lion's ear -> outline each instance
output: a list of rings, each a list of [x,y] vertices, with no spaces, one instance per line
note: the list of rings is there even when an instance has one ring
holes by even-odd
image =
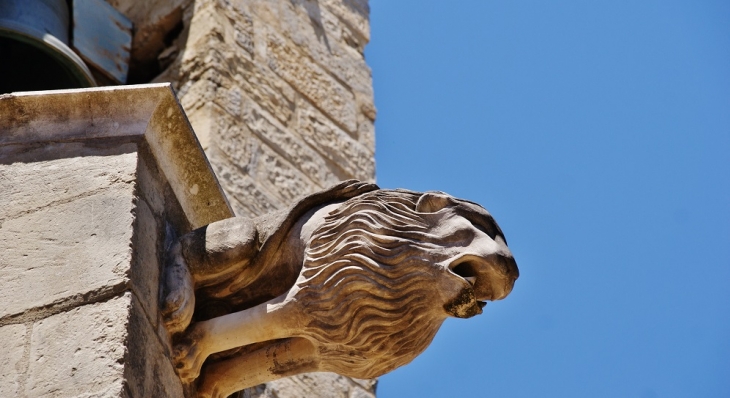
[[[419,199],[416,205],[416,211],[423,213],[431,213],[436,212],[452,204],[452,198],[444,193],[436,192],[425,192]]]

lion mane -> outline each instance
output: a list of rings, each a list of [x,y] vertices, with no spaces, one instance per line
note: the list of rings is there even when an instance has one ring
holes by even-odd
[[[429,233],[433,225],[433,214],[416,212],[415,207],[421,194],[403,190],[381,191],[367,193],[349,200],[326,217],[324,224],[315,230],[305,253],[303,266],[296,284],[295,298],[311,320],[304,327],[303,334],[311,340],[316,341],[326,369],[355,377],[375,377],[410,362],[430,344],[445,317],[435,315],[434,307],[439,296],[437,278],[444,277],[431,264],[440,260],[437,256],[438,237]]]

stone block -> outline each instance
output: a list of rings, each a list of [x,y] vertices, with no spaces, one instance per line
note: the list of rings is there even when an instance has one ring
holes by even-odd
[[[225,35],[225,29],[226,19],[216,7],[215,1],[199,1],[195,8],[193,16],[190,22],[190,28],[187,39],[185,53],[182,59],[182,64],[188,64],[193,63],[210,67],[211,64],[200,57],[202,49],[204,53],[210,43],[214,41],[221,41]]]
[[[370,39],[370,31],[369,16],[370,8],[367,0],[323,0],[322,4],[333,12],[343,23],[343,24],[356,33],[367,43]]]
[[[41,320],[34,324],[31,336],[30,357],[25,393],[28,396],[95,396],[114,397],[123,396],[126,343],[128,339],[127,332],[132,293],[126,293],[121,296],[99,303],[82,306]]]
[[[158,336],[156,329],[144,315],[141,304],[137,297],[133,295],[129,323],[129,334],[124,374],[131,397],[183,397],[183,387],[169,359],[170,353],[169,349]]]
[[[276,21],[266,21],[267,25],[272,26],[273,31],[285,34],[295,46],[301,49],[314,60],[316,64],[328,71],[353,91],[359,108],[366,110],[368,115],[372,114],[375,108],[373,95],[371,71],[364,58],[362,52],[352,48],[342,34],[343,25],[339,19],[333,15],[327,7],[315,7],[312,2],[311,1],[276,2],[268,7],[278,7]]]
[[[297,127],[300,134],[307,143],[345,171],[350,178],[355,178],[365,181],[373,181],[375,176],[375,166],[372,152],[355,140],[324,116],[321,112],[302,101],[298,107]]]
[[[237,166],[224,159],[223,156],[216,155],[216,150],[221,151],[214,147],[211,150],[211,159],[219,159],[213,166],[216,173],[224,190],[231,199],[231,203],[236,215],[241,216],[253,217],[274,211],[280,208],[284,208],[286,204],[282,202],[274,196],[261,189],[257,181],[254,181],[251,177],[241,173]]]
[[[216,103],[226,110],[233,116],[238,116],[240,112],[240,95],[244,94],[252,98],[264,109],[283,123],[287,123],[293,114],[295,93],[293,89],[267,67],[256,64],[238,54],[234,45],[222,42],[219,38],[206,44],[200,51],[209,54],[208,58],[214,61],[194,82],[184,86],[180,93],[182,105],[192,115],[200,108],[207,104]]]
[[[203,74],[200,79],[196,80],[182,89],[180,93],[182,105],[190,117],[196,111],[207,104],[213,103],[217,96],[217,91],[219,88],[221,83],[221,79],[219,76],[212,79],[214,72]]]
[[[137,162],[136,153],[115,156],[74,158],[35,163],[18,163],[1,167],[5,178],[0,178],[1,184],[7,184],[9,199],[0,228],[0,251],[4,254],[0,259],[0,285],[4,286],[0,293],[0,299],[4,304],[0,310],[0,318],[20,313],[32,308],[67,302],[81,302],[95,296],[102,296],[123,290],[127,287],[131,260],[131,237],[132,233],[134,189],[133,179]]]
[[[376,118],[377,114],[377,110],[374,104],[373,94],[372,91],[355,91],[355,95],[359,110],[364,115],[371,121],[374,122]]]
[[[309,179],[281,156],[266,145],[260,145],[259,149],[250,166],[250,176],[269,191],[275,194],[280,198],[281,202],[287,203],[291,203],[300,197],[315,192],[319,187]]]
[[[0,396],[5,397],[15,397],[21,395],[21,382],[24,377],[26,360],[24,362],[26,339],[26,326],[16,324],[0,327],[0,351],[2,354],[2,359],[0,362]]]
[[[375,150],[375,126],[373,121],[365,116],[363,113],[358,116],[358,142],[362,144],[369,151],[374,154]]]
[[[165,232],[164,226],[161,219],[159,222],[145,201],[139,199],[136,204],[135,215],[134,235],[132,239],[132,243],[134,262],[131,277],[132,289],[140,300],[140,305],[150,322],[156,324],[158,315],[159,280],[161,265],[160,259]]]
[[[269,66],[295,89],[350,133],[356,131],[356,109],[354,95],[346,88],[336,80],[326,71],[316,64],[307,56],[281,38],[271,34],[267,40],[267,49],[269,56]]]
[[[234,26],[234,39],[236,43],[240,47],[245,50],[251,55],[253,55],[254,48],[253,29],[253,22],[250,16],[244,15],[241,21],[236,22]]]
[[[281,123],[288,124],[293,114],[294,110],[295,93],[293,89],[266,67],[243,60],[235,72],[235,81],[241,88],[247,97],[251,98],[267,112],[272,115]]]
[[[70,201],[79,196],[86,196],[114,186],[129,184],[135,177],[135,156],[131,154],[116,156],[87,156],[82,157],[64,158],[32,162],[28,158],[15,163],[0,164],[0,191],[8,205],[0,207],[0,220],[14,217],[20,214],[34,211],[51,206],[55,203],[62,203]],[[68,147],[56,147],[57,150],[68,152]],[[3,156],[3,160],[10,160],[8,156]],[[36,154],[39,158],[43,154]]]
[[[139,147],[140,155],[138,156],[137,173],[137,188],[136,192],[139,197],[146,202],[152,212],[158,216],[162,216],[165,211],[165,186],[166,182],[161,174],[155,161],[145,146]]]
[[[261,114],[256,111],[248,112],[248,123],[244,124],[231,122],[230,117],[222,109],[218,118],[221,128],[216,136],[215,145],[237,169],[259,182],[264,189],[278,197],[277,201],[283,203],[290,202],[301,196],[329,184],[316,177],[329,178],[333,182],[337,181],[329,169],[323,158],[292,133],[274,125],[270,121],[263,119]],[[310,178],[288,160],[294,158],[303,162],[294,163],[314,174],[316,178]],[[320,169],[315,169],[313,160],[318,161]],[[211,159],[217,161],[215,152],[211,151]],[[258,134],[252,134],[249,126],[253,127]],[[262,136],[270,139],[263,141]]]
[[[268,383],[264,386],[254,388],[249,390],[250,398],[274,398],[278,397],[297,398],[307,398],[311,397],[328,398],[375,398],[374,394],[366,390],[349,378],[332,373],[319,372],[300,375],[293,377],[278,380]]]
[[[267,117],[253,100],[248,100],[244,103],[243,120],[247,127],[261,139],[310,178],[320,187],[325,187],[337,182],[338,178],[333,174],[323,157],[313,149],[298,136]],[[229,134],[220,136],[222,139],[235,144],[236,140],[235,136]]]
[[[213,141],[216,148],[220,150],[218,154],[226,157],[229,161],[237,166],[242,172],[247,173],[253,158],[257,152],[261,143],[261,139],[256,139],[246,124],[230,115],[218,106],[214,104],[210,106],[210,113],[212,128],[214,132]],[[214,161],[218,160],[213,156]]]

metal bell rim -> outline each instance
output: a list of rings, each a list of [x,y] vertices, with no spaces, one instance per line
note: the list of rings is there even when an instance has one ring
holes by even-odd
[[[52,35],[18,23],[12,20],[0,18],[0,36],[15,39],[30,45],[43,51],[51,56],[63,64],[72,72],[79,84],[85,87],[92,87],[96,86],[96,82],[87,66],[79,56],[64,43]]]

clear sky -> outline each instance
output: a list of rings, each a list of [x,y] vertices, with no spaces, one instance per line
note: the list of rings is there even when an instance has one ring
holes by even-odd
[[[483,315],[467,320],[448,319],[429,349],[414,362],[380,379],[378,397],[730,397],[730,1],[644,1],[370,0],[372,40],[365,53],[373,72],[376,102],[377,176],[380,187],[443,191],[484,204],[500,224],[522,272],[513,292],[506,300],[488,304]]]

